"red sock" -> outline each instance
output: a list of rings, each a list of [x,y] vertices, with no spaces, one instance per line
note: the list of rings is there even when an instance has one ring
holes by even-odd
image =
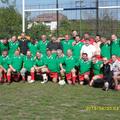
[[[31,80],[35,80],[34,73],[35,72],[31,72]]]
[[[23,76],[22,75],[22,80],[25,81],[25,77]]]
[[[71,78],[73,79],[72,80],[73,84],[75,84],[76,80],[76,76],[75,76]]]
[[[7,76],[5,72],[3,75],[4,79],[7,79]]]
[[[0,77],[0,83],[2,81],[2,77]]]
[[[11,82],[11,75],[7,75],[7,78],[8,82]]]

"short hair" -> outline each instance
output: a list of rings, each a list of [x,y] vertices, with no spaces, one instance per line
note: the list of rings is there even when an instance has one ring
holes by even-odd
[[[82,53],[82,55],[84,55],[88,56],[88,54],[86,53]]]

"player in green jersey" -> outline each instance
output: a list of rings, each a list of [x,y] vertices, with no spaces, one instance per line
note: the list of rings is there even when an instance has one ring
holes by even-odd
[[[19,81],[20,75],[20,71],[22,67],[23,60],[23,56],[20,54],[20,50],[17,49],[12,57],[10,58],[9,63],[9,68],[7,72],[7,78],[9,83],[13,82],[11,80],[12,73],[13,74],[15,75],[14,78],[17,74],[17,78]]]
[[[76,61],[75,57],[72,56],[72,51],[70,50],[67,51],[67,56],[65,58],[65,63],[64,61],[65,65],[65,70],[63,66],[61,66],[62,69],[61,70],[66,72],[66,79],[69,85],[70,84],[75,84],[76,80],[76,70],[75,69]]]
[[[47,50],[47,55],[45,61],[45,65],[47,66],[49,73],[49,75],[52,80],[52,81],[56,83],[58,80],[58,68],[57,61],[55,57],[53,57],[52,52],[49,50]]]
[[[49,42],[46,37],[46,35],[42,35],[41,37],[41,41],[40,39],[38,43],[38,48],[39,52],[43,54],[44,55],[46,55],[47,46]]]
[[[6,82],[7,78],[7,71],[9,67],[8,61],[9,63],[8,51],[6,49],[2,51],[2,56],[0,56],[0,83]],[[2,80],[3,77],[4,80]]]
[[[35,63],[35,59],[32,55],[30,51],[28,49],[26,56],[24,56],[23,61],[23,67],[21,71],[22,80],[25,81],[25,76],[26,72],[30,73],[30,76],[29,75],[28,78],[28,82],[31,83],[35,82],[35,73],[34,75],[35,71],[34,67]],[[30,77],[32,78],[29,79],[29,77]]]
[[[87,80],[89,83],[90,77],[91,64],[91,60],[88,59],[88,57],[87,53],[83,53],[82,55],[82,59],[81,57],[78,62],[79,72],[79,81],[82,86],[84,84],[84,80]]]
[[[17,40],[16,36],[13,36],[10,42],[9,43],[9,56],[15,55],[14,54],[16,50],[17,50],[19,46],[19,42]]]
[[[101,40],[102,44],[100,46],[101,51],[101,55],[102,57],[106,57],[108,59],[112,58],[111,57],[110,43],[111,42],[106,39],[107,38],[102,37]]]
[[[94,56],[92,59],[92,68],[94,76],[92,78],[89,84],[91,87],[93,85],[95,80],[100,79],[104,78],[103,77],[103,74],[101,70],[103,63],[104,62],[100,61]]]
[[[64,64],[65,60],[65,56],[62,51],[63,50],[58,49],[57,52],[57,57],[56,58],[58,67],[59,79],[59,83],[60,85],[65,84],[65,72],[66,71],[62,70],[62,65],[64,69],[65,68]]]
[[[28,48],[30,51],[32,55],[32,56],[36,56],[36,53],[38,49],[38,44],[36,40],[37,39],[31,38],[31,40],[28,44]]]

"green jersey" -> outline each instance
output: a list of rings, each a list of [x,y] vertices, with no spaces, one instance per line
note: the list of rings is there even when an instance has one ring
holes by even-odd
[[[63,68],[65,68],[64,64],[65,60],[65,55],[63,55],[60,57],[57,56],[56,61],[57,59],[58,71],[59,73],[60,71],[60,64],[64,65],[63,66]]]
[[[28,69],[26,70],[30,72],[32,67],[35,65],[35,61],[34,57],[32,57],[24,56],[23,60],[24,68]]]
[[[42,40],[39,40],[38,45],[38,50],[44,55],[46,55],[47,45],[49,42],[47,39],[44,43]]]
[[[111,54],[113,55],[120,56],[120,39],[118,39],[111,42]]]
[[[86,61],[82,59],[79,59],[78,63],[79,71],[80,74],[83,74],[87,72],[90,72],[91,66],[91,61],[89,60]]]
[[[45,58],[42,54],[40,58],[36,58],[35,61],[35,65],[39,67],[43,66],[45,63]]]
[[[9,67],[9,63],[10,59],[9,56],[2,56],[4,55],[0,56],[0,64],[6,71]]]
[[[76,64],[76,60],[75,57],[71,56],[71,57],[66,56],[65,59],[65,67],[66,73],[70,73],[73,68],[74,68]]]
[[[101,44],[100,46],[101,52],[101,56],[103,57],[107,57],[105,58],[109,59],[111,58],[110,45],[109,44]]]
[[[45,64],[51,72],[58,72],[58,67],[56,58],[51,55],[50,57],[46,56],[45,60]]]
[[[36,56],[36,53],[38,49],[38,44],[36,44],[38,43],[34,44],[30,42],[28,43],[28,47],[32,54],[32,56]]]
[[[2,55],[2,52],[4,49],[9,50],[9,44],[8,43],[6,44],[2,44],[4,43],[0,42],[0,55]]]
[[[10,60],[9,64],[18,72],[20,72],[21,69],[23,64],[23,56],[21,55],[18,56],[14,55],[10,58]]]
[[[84,44],[82,42],[78,42],[76,45],[72,46],[73,53],[73,57],[74,56],[78,59],[80,57],[80,53],[81,49]]]
[[[92,67],[94,75],[97,75],[102,74],[101,67],[101,65],[104,63],[101,61],[97,61],[96,63],[92,63]]]
[[[14,54],[16,50],[17,50],[19,46],[19,42],[17,40],[16,42],[10,41],[9,44],[9,56],[15,55]]]
[[[66,56],[67,53],[67,50],[70,49],[72,49],[72,44],[74,40],[70,40],[72,39],[68,40],[69,41],[65,40],[61,41],[61,43],[63,48],[63,52]]]

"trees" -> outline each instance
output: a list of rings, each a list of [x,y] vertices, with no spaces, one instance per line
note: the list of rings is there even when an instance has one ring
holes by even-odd
[[[0,34],[7,34],[5,33],[12,35],[14,35],[20,33],[22,28],[22,18],[20,14],[21,13],[19,13],[12,7],[8,7],[4,8],[0,8]]]

